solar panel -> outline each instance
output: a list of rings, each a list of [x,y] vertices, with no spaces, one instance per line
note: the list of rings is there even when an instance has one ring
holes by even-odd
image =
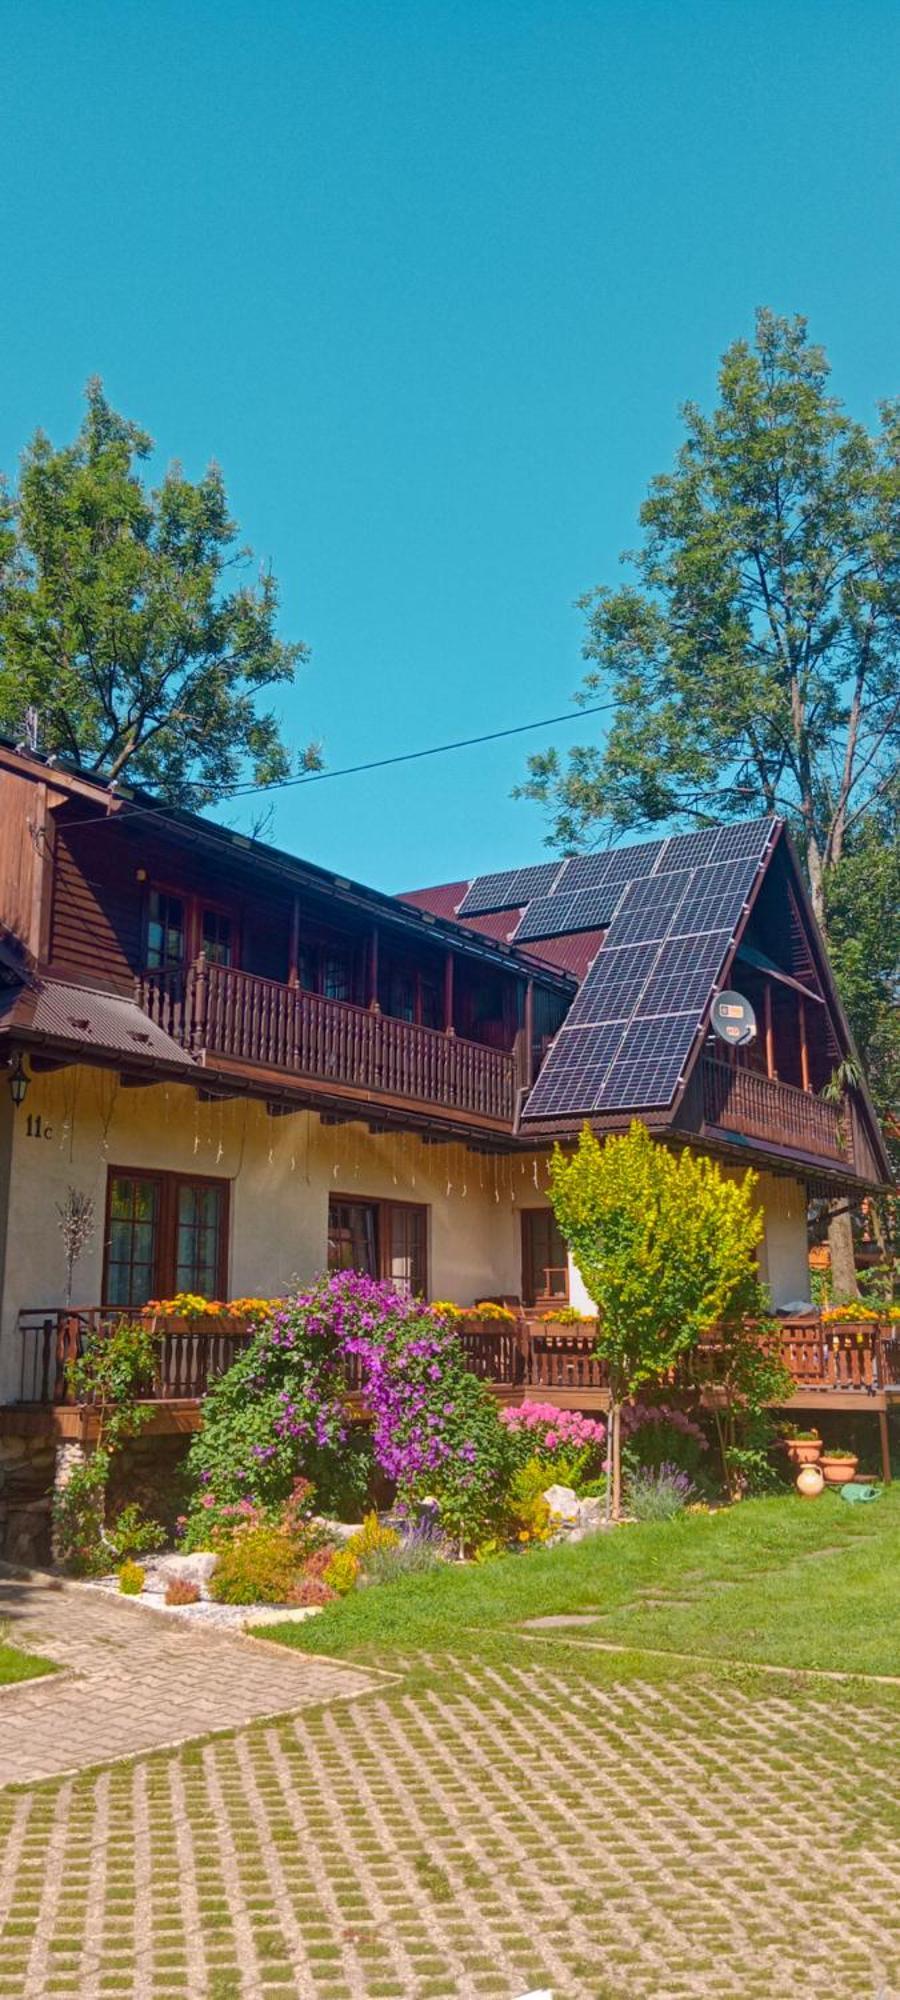
[[[631,1015],[655,960],[655,950],[637,946],[618,950],[605,945],[598,955],[583,981],[567,1017],[567,1024],[597,1023]]]
[[[698,868],[692,876],[689,889],[672,919],[671,934],[676,935],[733,927],[739,917],[756,872],[756,863],[751,859],[739,859]]]
[[[609,856],[609,867],[603,879],[604,883],[627,880],[634,880],[650,873],[658,860],[666,843],[662,840],[654,842],[637,844],[611,852]]]
[[[613,857],[608,849],[602,852],[572,857],[567,864],[564,876],[558,885],[559,890],[574,892],[598,886],[607,880],[610,863]]]
[[[720,831],[718,827],[693,831],[679,836],[672,836],[667,843],[661,865],[666,871],[703,865],[714,858],[717,840]]]
[[[473,882],[458,909],[458,916],[483,915],[527,904],[531,899],[547,892],[558,875],[563,864],[557,860],[546,863],[479,877]]]
[[[673,1097],[699,1026],[698,1014],[692,1010],[634,1021],[628,1027],[599,1095],[592,1108],[602,1112],[635,1106],[650,1108],[667,1105]]]
[[[748,822],[742,822],[718,828],[713,857],[718,861],[750,854],[759,862],[778,822],[770,817]]]
[[[514,935],[514,940],[518,945],[530,940],[549,938],[608,926],[623,895],[623,885],[619,883],[604,887],[589,888],[572,894],[556,893],[535,898],[527,908]]]
[[[627,1025],[624,1020],[586,1028],[561,1028],[553,1045],[553,1071],[551,1076],[546,1064],[528,1099],[528,1114],[560,1116],[571,1110],[589,1108],[600,1096],[613,1059]]]
[[[673,911],[678,907],[684,892],[692,880],[692,870],[670,871],[666,870],[631,882],[622,905],[623,912],[660,907]]]
[[[694,1009],[698,1018],[712,992],[730,937],[728,929],[665,940],[660,947],[652,970],[640,994],[635,1017],[641,1018]]]
[[[614,946],[622,946],[642,943],[649,946],[660,942],[669,931],[672,921],[672,913],[669,908],[661,905],[644,909],[620,910],[610,928],[608,942]]]
[[[517,944],[595,929],[607,930],[603,947],[587,973],[528,1099],[524,1119],[647,1109],[671,1103],[760,864],[778,822],[772,818],[723,826],[477,879],[459,909],[463,916],[521,907]]]

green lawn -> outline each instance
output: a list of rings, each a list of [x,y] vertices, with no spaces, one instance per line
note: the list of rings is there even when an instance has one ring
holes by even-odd
[[[58,1671],[56,1665],[42,1657],[24,1652],[7,1642],[4,1629],[0,1627],[0,1686],[40,1677]]]
[[[900,1676],[900,1484],[871,1505],[851,1506],[832,1493],[807,1503],[792,1495],[750,1502],[714,1514],[685,1514],[671,1523],[624,1527],[571,1548],[539,1550],[358,1592],[312,1621],[266,1629],[266,1637],[311,1652],[384,1658],[385,1650],[451,1646],[454,1652],[477,1650],[487,1638],[541,1616],[594,1613],[591,1623],[553,1633],[555,1641],[615,1643],[636,1654],[652,1648],[714,1660]]]

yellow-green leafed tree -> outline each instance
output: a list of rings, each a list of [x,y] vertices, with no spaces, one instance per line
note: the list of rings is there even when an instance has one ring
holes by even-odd
[[[762,1233],[762,1216],[755,1204],[756,1176],[748,1171],[740,1181],[726,1180],[715,1163],[685,1150],[677,1154],[652,1139],[646,1128],[635,1120],[628,1133],[600,1144],[586,1125],[573,1155],[555,1148],[550,1170],[550,1197],[555,1215],[598,1314],[598,1352],[607,1362],[610,1390],[610,1488],[612,1517],[619,1518],[621,1503],[621,1407],[643,1384],[659,1380],[719,1322],[730,1323],[760,1310],[762,1300],[755,1255]]]

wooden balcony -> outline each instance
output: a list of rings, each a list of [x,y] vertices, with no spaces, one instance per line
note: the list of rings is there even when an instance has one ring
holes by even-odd
[[[136,999],[143,1010],[184,1048],[213,1065],[253,1066],[387,1100],[413,1102],[507,1129],[513,1124],[518,1076],[515,1056],[471,1041],[235,969],[202,961],[182,972],[144,974],[136,981]]]
[[[704,1125],[736,1132],[806,1154],[846,1164],[853,1162],[841,1110],[819,1096],[740,1065],[703,1054],[700,1066]]]
[[[576,1407],[607,1401],[607,1364],[596,1354],[596,1326],[592,1320],[575,1326],[517,1316],[509,1321],[469,1318],[460,1325],[457,1337],[469,1370],[492,1387]],[[792,1377],[795,1392],[863,1399],[900,1395],[900,1330],[895,1323],[866,1321],[825,1325],[816,1314],[779,1320],[775,1337],[778,1354]],[[200,1402],[214,1379],[226,1371],[253,1336],[247,1320],[226,1318],[189,1321],[136,1312],[130,1317],[145,1318],[156,1337],[157,1357],[144,1399],[155,1402]],[[68,1378],[69,1364],[80,1356],[87,1332],[116,1326],[124,1316],[119,1308],[54,1308],[24,1310],[19,1317],[21,1352],[19,1404],[69,1407],[75,1402]],[[716,1386],[719,1346],[714,1333],[688,1359],[680,1363],[655,1393],[688,1396]],[[352,1358],[346,1375],[348,1394],[359,1392],[359,1372]]]

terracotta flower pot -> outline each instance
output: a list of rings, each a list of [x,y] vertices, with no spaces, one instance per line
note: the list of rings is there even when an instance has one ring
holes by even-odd
[[[822,1442],[821,1438],[809,1439],[790,1438],[786,1440],[786,1446],[789,1457],[792,1463],[797,1466],[815,1464],[820,1458],[822,1451]]]
[[[850,1453],[821,1459],[820,1468],[827,1484],[841,1486],[853,1479],[858,1463],[857,1455]]]

